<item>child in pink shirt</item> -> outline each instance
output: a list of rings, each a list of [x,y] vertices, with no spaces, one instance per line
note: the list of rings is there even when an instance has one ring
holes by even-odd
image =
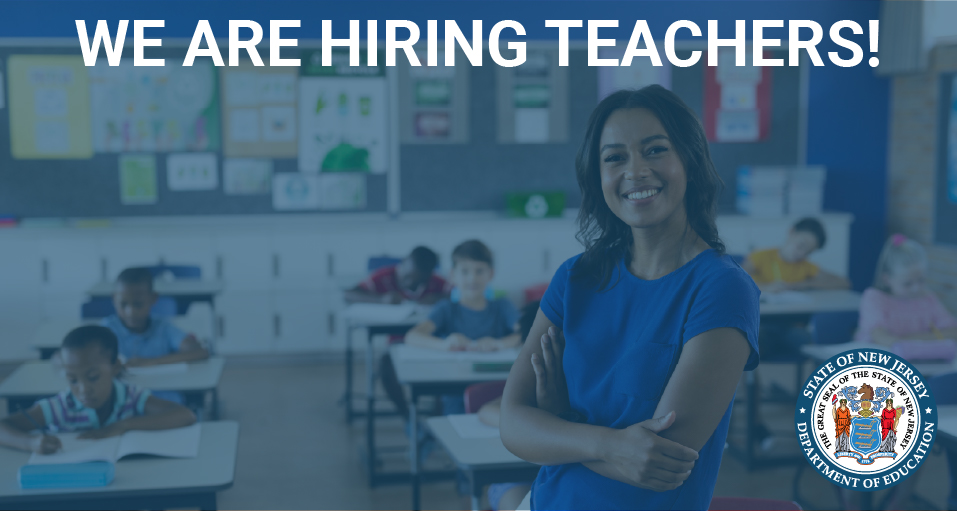
[[[886,243],[879,258],[874,285],[863,293],[860,306],[859,328],[855,336],[856,341],[889,345],[899,340],[957,338],[957,319],[946,309],[933,292],[927,288],[925,281],[927,258],[925,250],[919,243],[900,234],[895,234]]]

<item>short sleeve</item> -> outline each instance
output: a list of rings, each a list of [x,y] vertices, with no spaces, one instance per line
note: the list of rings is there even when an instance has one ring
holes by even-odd
[[[433,336],[443,338],[450,334],[452,310],[452,303],[448,300],[442,300],[434,306],[429,315],[428,319],[435,324],[436,329]]]
[[[554,324],[558,326],[562,326],[564,322],[565,310],[564,312],[565,295],[571,268],[580,257],[579,255],[568,260],[559,267],[556,271],[547,289],[542,297],[540,304],[540,308],[547,318]]]
[[[129,395],[133,396],[135,413],[138,416],[144,415],[146,403],[151,394],[151,392],[147,389],[131,386],[128,389]]]
[[[744,370],[753,370],[759,362],[758,343],[758,331],[760,314],[759,291],[751,278],[740,268],[725,270],[703,282],[692,303],[684,327],[682,339],[683,344],[705,332],[719,328],[736,328],[744,334],[751,348],[751,353]]]
[[[805,268],[804,272],[806,276],[805,278],[807,279],[816,277],[820,271],[820,268],[815,264],[809,261],[804,261]]]
[[[871,342],[873,330],[879,327],[886,327],[881,298],[880,291],[873,288],[868,288],[862,295],[859,307],[859,315],[858,328],[855,340],[861,342]]]

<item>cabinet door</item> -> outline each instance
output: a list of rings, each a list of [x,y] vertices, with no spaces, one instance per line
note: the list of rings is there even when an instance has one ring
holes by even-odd
[[[106,280],[114,280],[122,270],[130,267],[155,265],[159,263],[159,255],[157,251],[156,237],[148,235],[141,235],[111,234],[100,239],[97,244],[100,257],[105,262]]]
[[[43,277],[43,267],[39,257],[39,252],[37,243],[31,240],[11,236],[0,238],[0,281],[0,291],[3,295],[12,297],[25,294],[40,295]]]
[[[327,349],[329,336],[328,323],[328,312],[322,292],[282,291],[275,294],[273,299],[274,311],[274,317],[275,351],[284,353],[299,352],[315,352]]]
[[[43,275],[43,284],[42,289],[44,294],[84,293],[93,285],[102,279],[102,263],[96,240],[90,235],[57,238],[49,237],[38,243],[39,254]]]
[[[263,291],[270,289],[274,279],[273,274],[273,257],[272,237],[269,233],[259,235],[226,235],[219,237],[216,241],[216,251],[222,272],[221,276],[227,289],[241,291],[248,291],[252,290]]]
[[[164,264],[173,265],[179,265],[200,266],[202,278],[208,280],[217,280],[216,269],[216,243],[211,235],[191,234],[189,235],[166,235],[158,237],[156,241],[158,257]]]
[[[220,335],[215,350],[221,354],[263,354],[272,352],[273,338],[273,312],[271,296],[263,292],[249,292],[229,291],[222,294],[217,301],[217,312],[219,316]]]
[[[328,253],[324,248],[321,235],[316,233],[303,232],[298,234],[280,235],[274,235],[272,261],[275,289],[294,290],[306,290],[317,291],[327,277],[328,269]]]
[[[37,329],[41,325],[40,308],[41,300],[37,293],[20,293],[12,292],[10,288],[3,286],[3,294],[0,298],[0,349],[0,359],[5,361],[33,359],[37,357],[37,353],[31,346],[31,342]]]

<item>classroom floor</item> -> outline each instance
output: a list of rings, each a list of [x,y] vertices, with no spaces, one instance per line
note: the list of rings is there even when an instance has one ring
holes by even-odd
[[[411,501],[410,487],[402,485],[368,488],[359,450],[364,441],[364,423],[359,419],[351,428],[345,424],[343,409],[338,403],[343,388],[344,368],[340,362],[307,357],[292,357],[284,359],[228,359],[220,389],[222,419],[238,420],[241,425],[235,485],[219,495],[219,508],[224,509],[408,509]],[[719,496],[745,496],[791,500],[793,479],[797,465],[747,472],[733,457],[725,455],[715,493]],[[918,488],[918,494],[939,509],[943,509],[947,490],[947,466],[942,456],[936,455],[927,460]],[[839,505],[832,485],[807,467],[803,472],[800,489],[806,509],[834,509]],[[424,509],[470,509],[469,498],[458,494],[453,480],[422,485],[422,505]],[[378,423],[380,445],[404,446],[401,420],[386,417]],[[763,413],[773,429],[787,432],[793,411],[784,406],[765,406]],[[405,450],[383,455],[384,468],[388,470],[407,468]],[[435,452],[426,463],[430,468],[450,466],[443,452]],[[356,365],[357,392],[363,391],[363,369]],[[15,365],[0,366],[0,379],[14,369]],[[926,508],[915,501],[913,509]]]

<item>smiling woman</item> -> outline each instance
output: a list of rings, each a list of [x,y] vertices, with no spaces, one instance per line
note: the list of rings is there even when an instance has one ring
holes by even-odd
[[[758,290],[749,276],[726,254],[715,225],[715,200],[720,185],[700,122],[676,95],[657,85],[610,95],[594,110],[575,165],[582,196],[579,238],[586,252],[563,263],[551,281],[529,336],[542,342],[526,342],[509,376],[502,402],[501,435],[507,449],[529,461],[543,465],[529,496],[531,509],[708,509],[729,425],[733,393],[742,372],[757,366]],[[535,387],[543,381],[563,383],[549,392],[562,397],[560,406],[545,406]]]

